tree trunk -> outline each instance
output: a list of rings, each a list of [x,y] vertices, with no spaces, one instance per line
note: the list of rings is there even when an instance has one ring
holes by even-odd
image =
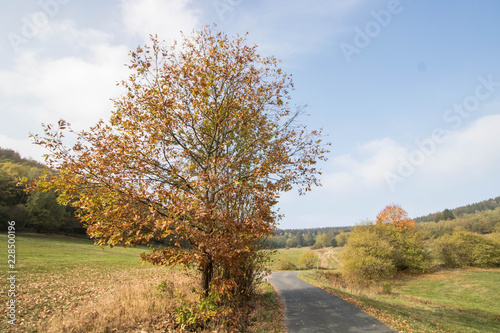
[[[207,253],[208,258],[207,262],[202,266],[202,273],[201,286],[204,296],[208,296],[209,293],[210,283],[213,277],[213,268],[214,262],[212,258]],[[206,204],[209,209],[212,209],[212,206],[215,200],[215,189],[212,185],[207,190]],[[213,168],[212,171],[207,172],[213,177]],[[206,236],[210,235],[211,231],[210,229]]]
[[[213,277],[213,262],[210,258],[209,260],[202,268],[202,272],[201,287],[205,296],[208,296],[209,293],[210,283]]]

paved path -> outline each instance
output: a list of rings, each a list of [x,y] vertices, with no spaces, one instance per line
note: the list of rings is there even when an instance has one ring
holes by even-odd
[[[375,318],[359,309],[355,306],[325,291],[302,280],[297,277],[298,272],[273,272],[269,278],[269,282],[273,284],[281,296],[285,307],[285,323],[289,333],[302,332],[311,332],[315,333],[326,332],[337,332],[341,333],[356,332],[368,332],[372,333],[387,332],[397,332]]]

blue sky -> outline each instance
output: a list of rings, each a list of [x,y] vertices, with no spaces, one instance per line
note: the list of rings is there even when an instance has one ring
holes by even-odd
[[[145,42],[151,32],[168,41],[178,38],[180,29],[186,32],[214,23],[230,35],[249,33],[248,42],[259,45],[261,54],[273,55],[282,60],[285,71],[293,75],[296,89],[292,94],[294,104],[307,104],[309,115],[301,120],[313,128],[322,127],[332,143],[332,151],[327,162],[323,163],[323,185],[302,198],[293,192],[283,194],[279,207],[285,217],[281,222],[281,228],[296,228],[352,225],[373,217],[388,204],[398,203],[414,217],[500,195],[500,2],[493,0],[468,1],[368,0],[318,1],[182,0],[115,0],[111,1],[44,0],[2,1],[0,15],[0,146],[16,149],[24,155],[40,160],[43,151],[29,142],[28,132],[40,132],[42,123],[53,123],[62,117],[79,129],[86,129],[100,119],[108,118],[112,106],[109,99],[121,94],[115,83],[127,76],[128,51]]]

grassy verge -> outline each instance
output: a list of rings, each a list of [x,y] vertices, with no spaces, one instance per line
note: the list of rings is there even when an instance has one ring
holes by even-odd
[[[468,269],[464,270],[443,271],[436,273],[417,276],[402,276],[389,282],[391,286],[391,292],[387,294],[382,293],[382,289],[379,285],[363,288],[348,285],[334,272],[306,272],[298,274],[301,278],[326,290],[354,304],[383,321],[390,326],[402,332],[500,332],[500,300],[498,295],[495,291],[500,280],[500,269]]]
[[[0,332],[110,332],[114,331],[127,332],[179,332],[183,330],[174,323],[173,309],[181,304],[176,295],[183,294],[194,300],[192,289],[198,287],[196,272],[176,270],[141,264],[138,255],[149,248],[123,248],[119,247],[102,249],[89,240],[57,236],[27,235],[16,235],[16,268],[18,272],[16,277],[17,297],[17,324],[14,328],[6,322],[7,308],[3,305],[1,311]],[[255,297],[255,310],[252,316],[256,322],[250,330],[257,332],[279,332],[279,303],[277,295],[264,284]],[[6,279],[0,281],[2,305],[6,304],[8,299],[6,293]],[[5,234],[0,234],[0,248],[7,249],[7,238]],[[2,272],[7,272],[6,259],[0,265]]]
[[[286,332],[286,329],[284,325],[284,321],[283,308],[278,294],[271,284],[267,282],[263,282],[257,290],[255,308],[252,314],[251,323],[249,330],[250,332],[261,333],[268,333],[266,332],[275,333]]]

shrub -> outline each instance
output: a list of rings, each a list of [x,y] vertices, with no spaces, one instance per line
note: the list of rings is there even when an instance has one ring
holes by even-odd
[[[394,261],[395,251],[394,247],[384,234],[374,224],[369,225],[364,225],[356,226],[352,232],[342,257],[342,271],[345,278],[352,281],[357,281],[378,280],[384,278],[390,277],[395,273],[396,269]]]
[[[283,257],[280,257],[278,261],[278,268],[281,270],[295,270],[297,269],[296,265],[292,262],[288,260]]]
[[[64,225],[65,221],[69,216],[65,206],[60,205],[56,200],[57,196],[54,192],[44,192],[34,191],[28,198],[26,206],[26,210],[29,214],[29,218],[26,227],[31,228],[39,232],[51,232],[59,229]]]
[[[392,243],[395,247],[394,257],[394,262],[397,271],[408,270],[415,273],[422,273],[430,270],[430,254],[424,246],[424,241],[422,235],[416,232],[410,232],[402,233],[392,230],[391,237],[393,241]]]
[[[180,326],[190,329],[204,328],[208,326],[212,320],[216,318],[218,310],[218,306],[217,302],[219,299],[219,295],[215,292],[212,291],[205,297],[200,293],[198,302],[193,302],[186,299],[184,295],[180,295],[183,301],[182,305],[174,309],[175,319]]]
[[[0,205],[0,225],[1,231],[7,231],[8,227],[8,221],[12,220],[10,211],[9,211],[8,207]]]
[[[424,248],[423,239],[416,231],[414,221],[408,218],[406,212],[396,205],[386,207],[378,216],[376,224],[370,222],[356,226],[350,235],[342,257],[342,273],[346,279],[356,282],[361,282],[371,280],[378,280],[391,277],[398,271],[408,270],[412,272],[424,272],[428,270],[430,264],[429,255]]]
[[[391,294],[392,290],[391,285],[389,282],[382,282],[382,292],[385,294]]]
[[[453,268],[474,267],[500,267],[500,243],[494,240],[481,235],[469,232],[462,228],[458,228],[450,235],[445,235],[437,239],[434,249],[437,258],[441,260],[445,267]]]
[[[317,263],[318,257],[316,253],[312,251],[306,251],[304,252],[303,252],[299,260],[299,264],[303,267],[307,269],[312,269]]]
[[[320,249],[324,247],[319,243],[317,242],[310,248],[314,250],[315,249]]]

